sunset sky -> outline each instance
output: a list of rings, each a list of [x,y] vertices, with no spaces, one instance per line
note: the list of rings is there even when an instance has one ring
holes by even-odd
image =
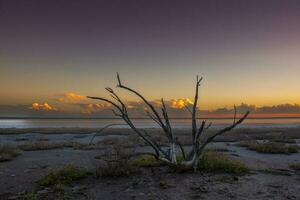
[[[61,116],[67,113],[91,114],[101,110],[99,116],[106,116],[106,112],[102,112],[107,106],[85,98],[86,95],[107,97],[104,87],[116,85],[116,72],[119,72],[124,83],[140,91],[150,100],[154,102],[162,97],[167,100],[170,109],[180,109],[180,101],[190,105],[189,100],[193,100],[196,75],[204,76],[200,91],[200,109],[210,111],[225,107],[230,111],[233,105],[256,106],[255,110],[259,113],[300,113],[300,68],[300,1],[294,0],[247,0],[206,1],[110,0],[85,0],[79,1],[35,0],[0,0],[0,116],[30,116],[35,109],[42,116],[49,111]],[[121,92],[124,99],[132,106],[139,107],[137,99],[127,93]]]

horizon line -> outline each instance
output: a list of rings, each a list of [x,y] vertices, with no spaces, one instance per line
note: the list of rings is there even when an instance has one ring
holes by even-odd
[[[82,119],[86,120],[90,119],[111,120],[122,120],[122,118],[110,117],[0,117],[0,120],[11,119]],[[275,117],[248,117],[245,119],[300,119],[300,116],[281,116],[283,117],[277,116],[273,116]],[[233,119],[233,117],[198,117],[195,119],[210,120],[216,120],[229,119]],[[144,119],[152,120],[152,119],[145,117],[133,117],[130,119],[139,120],[146,120]],[[169,117],[169,119],[193,119],[190,117]],[[238,119],[240,119],[240,117],[235,118]]]

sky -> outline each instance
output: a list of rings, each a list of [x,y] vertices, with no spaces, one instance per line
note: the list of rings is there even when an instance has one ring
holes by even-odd
[[[197,74],[204,77],[200,90],[199,109],[215,113],[231,111],[234,104],[251,109],[258,113],[299,113],[300,95],[300,56],[300,2],[296,0],[253,0],[249,1],[241,0],[174,1],[143,0],[97,0],[68,1],[48,0],[39,1],[35,0],[0,0],[0,116],[44,116],[50,113],[55,116],[88,115],[95,113],[100,116],[106,116],[106,110],[109,106],[85,98],[85,95],[109,97],[105,91],[106,86],[114,87],[116,83],[116,72],[120,73],[123,82],[141,92],[150,100],[154,102],[162,97],[166,100],[171,109],[180,109],[181,101],[188,105],[193,99]],[[131,105],[140,103],[133,95],[120,91],[123,99]]]

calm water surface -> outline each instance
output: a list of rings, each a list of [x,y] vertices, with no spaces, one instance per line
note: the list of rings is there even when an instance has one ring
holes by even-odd
[[[111,123],[118,124],[125,124],[121,119],[0,119],[0,128],[60,128],[65,127],[70,128],[74,128],[78,127],[83,128],[99,128]],[[239,127],[300,127],[300,118],[277,118],[273,119],[246,119],[244,123]],[[148,119],[136,119],[132,121],[134,121],[137,127],[148,128],[153,128],[158,127],[154,122]],[[171,122],[175,128],[186,128],[190,127],[191,121],[190,119],[172,119]],[[232,123],[232,119],[207,119],[208,122],[212,122],[214,126],[223,126],[227,124]],[[123,128],[128,127],[125,125],[119,125],[116,127]]]

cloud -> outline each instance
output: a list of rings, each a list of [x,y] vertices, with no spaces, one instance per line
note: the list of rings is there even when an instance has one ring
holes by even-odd
[[[70,115],[62,110],[58,109],[58,108],[48,104],[49,103],[42,103],[44,104],[36,103],[32,103],[34,104],[18,105],[0,105],[0,117],[70,117]]]
[[[190,106],[192,105],[192,101],[186,98],[181,98],[183,99],[174,99],[165,101],[165,103],[166,107],[170,114],[171,115],[189,115],[185,109],[185,105]],[[111,112],[105,112],[111,114],[109,115],[113,117],[111,109],[115,108],[108,103],[81,103],[80,105],[83,114],[94,115],[99,115],[103,113],[108,110]],[[145,117],[145,110],[149,110],[148,106],[142,101],[127,101],[129,102],[124,102],[127,108],[130,115],[136,117]],[[162,105],[161,100],[154,100],[149,102],[156,108],[160,109]]]
[[[89,103],[87,104],[80,104],[81,108],[82,108],[81,113],[84,114],[91,114],[100,112],[111,107],[111,105],[106,103]]]
[[[193,104],[192,100],[185,98],[180,98],[178,99],[164,100],[169,116],[172,117],[182,117],[186,118],[191,117],[190,112],[185,108],[187,107],[192,108]],[[92,116],[105,116],[114,117],[112,110],[113,109],[117,111],[114,107],[107,103],[84,103],[79,105],[82,109],[81,113]],[[149,107],[142,101],[131,101],[127,102],[124,102],[128,110],[129,115],[133,117],[147,117],[145,110],[149,110]],[[204,117],[212,115],[216,116],[226,114],[232,115],[234,112],[234,108],[221,108],[214,110],[210,111],[206,110],[198,110],[198,116]],[[256,111],[256,106],[242,103],[241,105],[236,106],[238,113],[243,113],[249,110],[252,112]],[[161,100],[154,100],[150,102],[159,112],[162,106]]]
[[[33,110],[37,110],[52,111],[56,111],[59,109],[55,108],[57,107],[51,106],[46,102],[44,104],[36,103],[37,102],[33,103],[32,104],[29,108]]]
[[[251,113],[256,112],[257,112],[259,108],[258,108],[254,105],[250,105],[243,103],[241,104],[236,106],[237,112],[240,113],[246,113],[244,112],[250,111]],[[213,114],[230,114],[234,113],[234,108],[218,108],[218,109],[211,111],[209,111]]]
[[[190,99],[186,98],[180,98],[182,99],[177,99],[165,100],[164,102],[169,114],[169,116],[178,117],[189,117],[190,113],[186,110],[186,106],[190,107],[193,103]],[[145,117],[147,116],[145,110],[149,110],[149,107],[142,101],[130,101],[128,102],[124,102],[128,110],[129,115],[133,117]],[[105,111],[110,110],[115,108],[109,104],[102,104],[101,106],[93,104],[87,104],[89,105],[81,106],[85,109],[83,113],[92,115],[96,115],[99,114],[99,115]],[[159,112],[162,106],[161,100],[154,100],[150,101],[150,102]],[[110,114],[110,116],[113,116],[111,111],[109,112],[105,112]]]
[[[184,99],[171,99],[168,103],[171,108],[179,108],[177,109],[185,108],[187,106],[193,105],[193,103],[190,99],[186,98],[182,98]]]
[[[189,106],[193,105],[193,103],[190,99],[186,98],[182,98],[178,99],[164,100],[164,102],[167,108],[182,109],[186,108],[185,107],[185,106]],[[126,102],[126,104],[127,108],[132,109],[143,109],[147,108],[146,104],[142,101],[128,101],[130,102]],[[153,106],[158,108],[162,106],[162,104],[161,100],[157,100],[159,99],[155,100],[149,101]]]
[[[300,105],[296,104],[292,105],[293,104],[279,104],[281,105],[269,106],[264,106],[257,109],[257,112],[260,113],[300,113]]]
[[[68,92],[61,95],[57,95],[60,96],[60,97],[56,99],[59,103],[64,103],[66,108],[68,106],[65,104],[69,104],[69,108],[70,106],[74,108],[74,106],[78,108],[79,107],[81,115],[82,114],[86,114],[90,115],[96,113],[97,113],[109,107],[110,107],[110,105],[106,103],[90,103],[88,99],[83,95],[77,94],[73,92]]]
[[[104,102],[98,103],[90,103],[91,101],[84,96],[82,95],[77,94],[73,92],[69,92],[58,96],[61,96],[55,100],[61,103],[68,104],[75,106],[78,106],[81,110],[80,112],[83,114],[92,115],[96,115],[101,114],[103,110],[111,110],[112,106],[109,104]],[[193,105],[193,103],[190,99],[186,98],[182,98],[178,99],[173,99],[165,101],[165,102],[167,109],[174,111],[177,113],[182,113],[186,112],[185,109],[185,106],[189,106]],[[137,116],[143,115],[144,111],[147,107],[143,101],[127,101],[129,102],[124,102],[130,113],[132,113]],[[162,104],[160,100],[153,100],[149,102],[155,106],[155,107],[160,108]],[[179,111],[180,110],[184,110],[185,111]]]
[[[287,114],[300,113],[300,105],[298,104],[282,104],[271,106],[266,106],[258,107],[254,105],[251,105],[242,103],[241,105],[236,106],[238,113],[243,113],[247,111],[250,111],[251,113],[260,114],[283,114],[283,113]],[[233,108],[227,109],[229,108],[219,108],[211,112],[211,113],[218,114],[227,114],[235,112]]]
[[[0,105],[0,116],[5,117],[24,117],[28,116],[41,117],[108,117],[114,117],[114,116],[111,110],[115,108],[108,103],[99,101],[92,102],[94,101],[87,99],[82,95],[71,92],[64,94],[54,102],[54,104],[46,102],[45,103],[35,102],[30,105]],[[263,106],[259,107],[254,105],[242,103],[242,104],[236,106],[238,114],[242,114],[249,110],[251,112],[251,116],[263,117],[274,116],[300,116],[300,105],[296,104],[283,104],[271,106]],[[181,117],[188,118],[192,116],[186,108],[187,107],[191,108],[193,104],[192,100],[185,98],[175,99],[165,100],[165,104],[170,117]],[[144,109],[149,109],[143,101],[126,101],[125,104],[131,117],[147,117]],[[218,108],[214,110],[198,110],[198,117],[231,117],[234,112],[233,106],[229,107]],[[149,102],[160,112],[162,105],[160,100],[153,100]]]
[[[76,103],[81,102],[87,99],[86,98],[86,97],[82,95],[77,94],[73,92],[70,92],[66,93],[62,95],[60,95],[61,97],[56,100],[62,103]]]

